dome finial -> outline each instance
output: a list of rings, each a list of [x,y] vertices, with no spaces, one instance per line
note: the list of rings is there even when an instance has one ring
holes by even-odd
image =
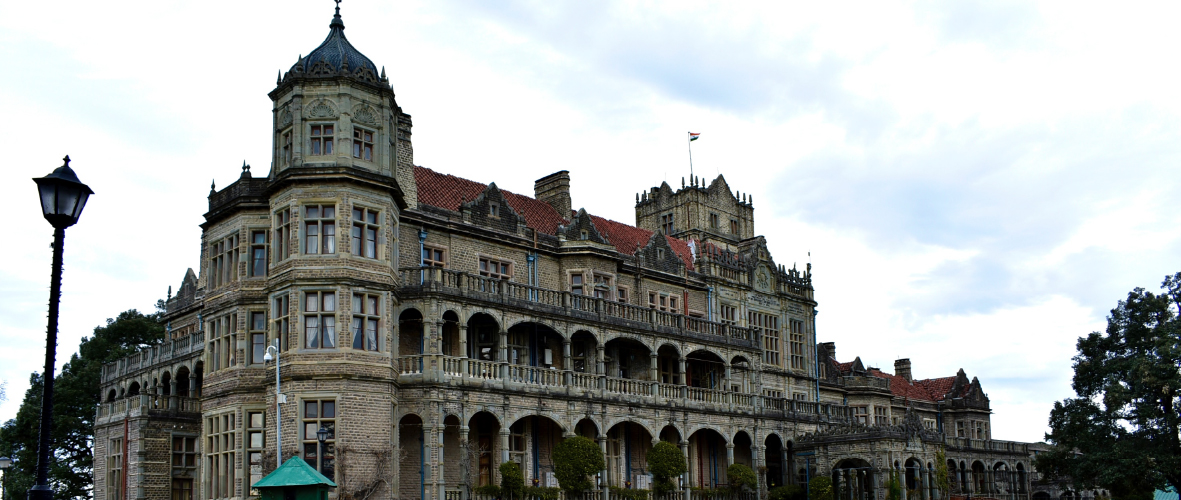
[[[330,28],[338,28],[344,30],[344,25],[340,13],[340,9],[339,5],[342,0],[333,0],[336,4],[334,18],[330,24]]]

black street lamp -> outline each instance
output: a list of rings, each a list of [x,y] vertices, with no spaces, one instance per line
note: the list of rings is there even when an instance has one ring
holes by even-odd
[[[36,475],[36,483],[28,492],[28,500],[52,500],[53,492],[48,484],[49,444],[51,438],[55,355],[56,351],[64,237],[64,229],[76,223],[89,197],[93,192],[88,186],[80,182],[69,165],[70,159],[66,155],[63,165],[45,177],[33,179],[37,184],[44,217],[54,228],[53,256],[51,277],[42,402]]]
[[[329,431],[324,427],[322,425],[316,433],[317,439],[319,443],[319,471],[322,475],[324,472],[324,465],[325,459],[324,455],[325,447],[325,443],[328,437],[330,431]]]

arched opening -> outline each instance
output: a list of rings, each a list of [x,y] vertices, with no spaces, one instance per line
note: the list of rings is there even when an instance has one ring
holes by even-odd
[[[399,469],[399,498],[425,498],[425,485],[427,481],[427,442],[424,433],[423,421],[418,415],[411,414],[403,416],[399,421],[397,427],[400,460]]]
[[[1026,482],[1027,482],[1025,469],[1022,463],[1017,463],[1016,466],[1018,484],[1017,485],[1018,493],[1023,494],[1027,493],[1026,488]]]
[[[465,447],[465,443],[461,441],[461,421],[456,415],[447,415],[443,421],[443,480],[448,490],[455,491],[455,486],[467,486],[467,474],[472,458]]]
[[[987,485],[986,468],[983,463],[979,461],[975,461],[972,465],[972,474],[974,479],[973,484],[974,493],[988,493]]]
[[[170,372],[164,372],[160,378],[160,395],[172,395],[172,380]]]
[[[402,311],[399,317],[399,349],[398,354],[401,356],[410,356],[424,353],[424,332],[423,315],[416,309],[411,308]]]
[[[920,470],[922,466],[921,462],[915,458],[910,458],[905,461],[905,469],[904,473],[905,479],[905,487],[909,490],[914,490],[919,488]]]
[[[176,396],[188,397],[190,393],[190,373],[188,367],[182,367],[177,370],[176,377]]]
[[[476,313],[468,321],[467,333],[468,337],[468,357],[484,361],[497,361],[499,357],[499,336],[500,328],[499,324],[492,316],[482,313]]]
[[[526,322],[509,327],[507,338],[508,344],[508,360],[511,364],[536,367],[544,367],[548,369],[560,370],[564,369],[562,359],[562,343],[563,337],[551,328],[543,324],[532,322]]]
[[[605,343],[606,370],[608,376],[636,380],[650,380],[650,363],[649,348],[636,340],[624,338],[617,338]]]
[[[598,426],[590,418],[582,418],[575,426],[574,431],[576,435],[588,438],[593,440],[599,436]]]
[[[140,385],[138,381],[134,381],[129,385],[127,394],[129,397],[136,396],[140,394]]]
[[[195,364],[194,375],[196,382],[196,389],[192,397],[200,397],[202,393],[203,377],[203,362],[199,361]]]
[[[952,492],[961,492],[961,485],[959,479],[959,473],[956,462],[953,460],[947,460],[948,477],[950,488]]]
[[[443,322],[441,335],[442,345],[442,355],[458,357],[465,355],[460,349],[460,339],[459,316],[453,311],[447,311],[442,315]]]
[[[612,426],[607,432],[606,457],[608,476],[608,485],[624,488],[635,488],[636,476],[647,473],[647,453],[652,447],[652,437],[645,427],[639,424],[625,421]]]
[[[711,429],[700,429],[692,434],[689,439],[689,463],[691,485],[702,488],[713,488],[727,482],[725,475],[726,464],[726,442],[723,436]]]
[[[534,415],[519,419],[509,427],[509,460],[519,463],[524,474],[527,486],[556,487],[556,479],[554,475],[553,450],[562,439],[563,430],[560,425],[547,417]]]
[[[586,331],[578,331],[573,334],[571,340],[570,364],[571,368],[574,372],[588,373],[597,373],[597,341],[594,335]]]
[[[1051,496],[1048,492],[1040,491],[1033,494],[1032,497],[1033,500],[1051,500]]]
[[[659,432],[659,439],[679,446],[682,439],[680,431],[674,425],[667,425]]]
[[[870,463],[861,459],[845,459],[840,461],[834,466],[832,477],[834,498],[841,498],[864,499],[873,491],[874,485],[873,470]]]
[[[731,367],[730,390],[737,393],[749,393],[750,391],[752,378],[751,365],[750,361],[744,356],[739,355],[733,357],[730,363]]]
[[[784,468],[784,448],[780,439],[777,434],[769,434],[764,441],[766,471],[764,481],[768,488],[772,488],[786,484],[783,472],[791,468]]]
[[[472,484],[476,486],[483,486],[497,484],[496,469],[499,464],[499,460],[494,458],[499,456],[499,442],[500,422],[495,416],[487,412],[477,412],[469,421],[469,440],[472,444],[474,458],[471,465]]]
[[[713,389],[721,389],[725,371],[724,363],[720,357],[710,351],[699,350],[686,355],[686,377],[689,386]]]
[[[992,473],[993,475],[991,485],[993,489],[992,492],[1003,493],[1007,493],[1009,489],[1008,483],[1009,479],[1009,472],[1008,465],[1002,462],[998,462],[994,464]]]
[[[745,465],[753,470],[754,466],[752,452],[752,440],[749,435],[744,431],[738,431],[735,435],[733,440],[734,450],[734,463]]]
[[[112,402],[116,399],[117,395],[117,391],[114,389],[112,389],[108,392],[107,399],[108,402]]]
[[[972,489],[972,485],[969,479],[969,470],[965,462],[961,460],[959,463],[959,468],[961,480],[961,485],[962,491],[966,493],[970,493]]]
[[[678,385],[682,383],[682,376],[680,364],[680,354],[674,346],[666,344],[659,347],[657,351],[657,358],[659,374],[659,382],[663,384],[669,384]]]

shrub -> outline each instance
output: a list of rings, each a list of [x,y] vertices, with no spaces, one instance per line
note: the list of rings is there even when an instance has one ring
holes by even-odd
[[[648,500],[649,491],[647,490],[622,488],[613,486],[609,489],[623,500]]]
[[[501,493],[501,488],[496,485],[484,485],[473,488],[473,492],[478,495],[487,496],[493,498],[500,497]]]
[[[578,436],[565,439],[555,447],[553,459],[555,466],[555,475],[562,489],[573,492],[587,491],[594,486],[588,477],[606,468],[601,448],[589,438]]]
[[[798,485],[792,484],[771,488],[768,493],[768,500],[806,500],[806,492],[804,488]]]
[[[526,487],[524,490],[524,494],[525,498],[533,500],[558,500],[559,496],[560,488],[538,487]]]
[[[500,490],[504,497],[510,500],[515,499],[521,499],[523,491],[525,486],[523,473],[519,464],[515,462],[509,461],[504,463],[498,468],[501,475],[501,481]]]
[[[886,487],[886,500],[904,500],[903,493],[903,489],[899,475],[896,470],[891,470],[887,481],[885,485]]]
[[[830,478],[825,476],[819,476],[812,479],[808,482],[809,495],[809,500],[833,500],[833,493],[832,482]]]
[[[661,441],[654,446],[647,454],[648,469],[653,474],[654,480],[653,488],[657,494],[663,494],[674,490],[675,488],[672,478],[679,476],[688,470],[683,452],[675,445],[669,442]]]
[[[752,490],[757,488],[757,476],[751,468],[745,465],[735,463],[726,468],[727,477],[731,487],[737,490],[741,490],[743,488],[747,488]]]

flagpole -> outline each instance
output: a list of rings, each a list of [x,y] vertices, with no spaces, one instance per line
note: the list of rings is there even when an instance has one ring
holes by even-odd
[[[693,169],[691,151],[691,145],[692,139],[691,132],[687,132],[687,142],[689,153],[689,157],[691,172],[691,178],[693,175]]]

